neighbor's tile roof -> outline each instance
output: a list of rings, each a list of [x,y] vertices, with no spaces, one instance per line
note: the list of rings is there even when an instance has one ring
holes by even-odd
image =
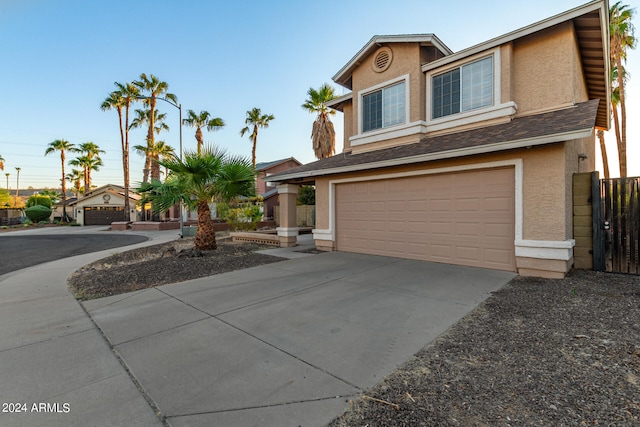
[[[411,163],[483,153],[502,151],[527,146],[558,142],[573,138],[576,132],[588,133],[593,131],[599,100],[595,99],[565,109],[529,116],[515,118],[508,123],[495,125],[456,133],[422,138],[419,142],[357,154],[345,153],[340,154],[269,176],[266,180],[275,181],[317,176],[388,166],[390,162],[400,162],[404,159]]]

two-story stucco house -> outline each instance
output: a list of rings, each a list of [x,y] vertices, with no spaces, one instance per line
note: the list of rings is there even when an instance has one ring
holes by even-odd
[[[279,183],[281,210],[281,244],[295,243],[295,194],[300,183],[316,185],[316,216],[315,243],[319,249],[366,253],[512,271],[525,275],[561,277],[572,267],[574,242],[572,227],[572,174],[595,170],[595,128],[609,128],[608,55],[608,2],[596,1],[455,53],[433,34],[374,36],[332,79],[351,92],[331,102],[330,106],[344,114],[344,153],[265,178]]]

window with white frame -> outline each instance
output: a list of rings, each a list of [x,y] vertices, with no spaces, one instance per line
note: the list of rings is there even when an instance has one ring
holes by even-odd
[[[399,124],[405,123],[405,80],[366,94],[362,96],[362,132],[366,132]]]
[[[272,182],[266,181],[266,187],[271,188],[275,187],[275,182]],[[266,177],[270,176],[273,174],[271,173],[266,173]]]
[[[464,65],[432,77],[432,101],[431,118],[435,119],[484,107],[492,106],[494,102],[494,64],[493,55]]]

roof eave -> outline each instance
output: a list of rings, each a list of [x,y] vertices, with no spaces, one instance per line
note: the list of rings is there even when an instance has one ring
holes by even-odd
[[[605,7],[606,0],[596,0],[591,2],[543,20],[521,28],[479,44],[470,47],[423,65],[421,70],[424,72],[434,69],[486,50],[508,43],[512,41],[576,18],[590,12],[601,10]]]
[[[590,127],[582,129],[561,133],[547,135],[540,137],[535,137],[490,144],[474,147],[469,147],[438,152],[418,155],[356,165],[300,172],[299,173],[278,175],[264,180],[271,182],[280,182],[303,178],[322,176],[381,168],[399,166],[467,156],[484,154],[548,144],[589,137],[593,134],[594,128]]]

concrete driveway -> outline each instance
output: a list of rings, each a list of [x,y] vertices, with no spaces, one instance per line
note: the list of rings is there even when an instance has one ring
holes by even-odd
[[[516,275],[512,273],[350,253],[325,253],[244,270],[87,302],[82,304],[107,338],[115,354],[119,356],[147,398],[172,426],[324,426],[348,405],[348,400],[374,385]]]

